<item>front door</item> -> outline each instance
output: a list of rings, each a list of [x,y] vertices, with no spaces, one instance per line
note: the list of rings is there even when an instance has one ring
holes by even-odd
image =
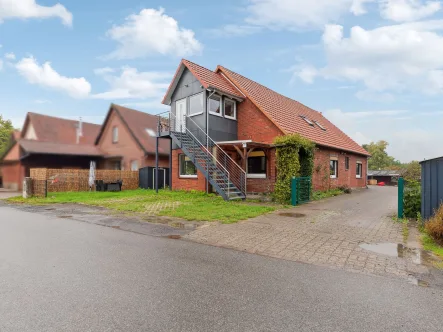
[[[176,112],[175,117],[176,115],[175,122],[175,131],[180,132],[185,132],[186,130],[185,115],[186,117],[186,99],[184,99],[176,101]]]

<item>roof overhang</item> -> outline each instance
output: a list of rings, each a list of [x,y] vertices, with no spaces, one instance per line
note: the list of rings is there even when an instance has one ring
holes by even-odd
[[[211,86],[210,85],[207,89],[218,94],[226,96],[239,102],[241,102],[246,98],[242,97],[228,93],[215,87]]]
[[[233,141],[226,141],[216,142],[219,146],[223,146],[225,147],[229,146],[233,146],[245,148],[272,148],[276,145],[257,142],[253,142],[252,140],[235,140]]]

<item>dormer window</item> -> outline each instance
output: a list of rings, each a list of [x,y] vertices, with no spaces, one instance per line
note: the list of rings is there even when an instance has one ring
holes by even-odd
[[[118,143],[118,127],[116,126],[114,126],[112,130],[112,142],[114,143]]]
[[[318,121],[314,121],[316,125],[324,131],[326,131],[326,128],[319,123]]]
[[[314,123],[305,116],[304,115],[300,115],[301,118],[311,126],[314,126]]]
[[[154,130],[149,128],[146,128],[146,131],[148,135],[152,137],[156,137],[157,136]]]
[[[224,114],[225,118],[236,120],[236,102],[233,100],[226,98],[224,100]]]

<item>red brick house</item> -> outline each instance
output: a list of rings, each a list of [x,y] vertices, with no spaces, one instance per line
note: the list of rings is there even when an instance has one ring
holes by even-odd
[[[99,169],[127,169],[137,170],[142,167],[155,165],[155,147],[157,123],[156,116],[112,104],[103,125],[99,125],[54,117],[33,113],[28,113],[21,132],[14,137],[10,147],[0,160],[0,167],[3,178],[3,187],[14,190],[21,190],[24,177],[29,176],[29,168],[55,168],[86,169],[90,168],[90,161],[95,161]],[[167,167],[169,163],[169,142],[161,142],[160,153],[160,165]]]
[[[370,154],[324,117],[321,113],[230,70],[221,66],[212,71],[186,60],[182,60],[164,98],[163,103],[171,106],[170,112],[162,115],[159,121],[160,137],[170,137],[174,145],[171,152],[172,164],[172,188],[177,189],[216,190],[226,199],[244,198],[247,193],[261,193],[272,192],[276,180],[275,149],[273,142],[277,136],[298,133],[316,143],[313,183],[315,189],[326,189],[339,186],[366,187],[367,158]]]

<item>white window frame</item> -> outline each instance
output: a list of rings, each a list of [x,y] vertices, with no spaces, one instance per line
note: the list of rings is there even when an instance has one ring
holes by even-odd
[[[130,164],[131,170],[132,171],[138,171],[139,169],[139,167],[138,160],[132,160]],[[132,167],[134,166],[134,162],[136,167]]]
[[[333,162],[334,162],[335,166],[334,168],[335,172],[334,173],[336,174],[330,174],[330,178],[332,179],[336,179],[338,175],[338,160],[334,159],[330,159],[330,163]],[[330,164],[329,166],[329,171],[330,169]]]
[[[221,96],[217,94],[214,94],[210,97],[215,97],[219,98],[220,104],[220,113],[212,112],[210,109],[210,99],[211,99],[208,95],[207,101],[207,105],[208,113],[216,116],[223,117],[222,111],[223,112],[222,96]]]
[[[236,115],[237,115],[236,104],[237,104],[236,101],[230,98],[226,98],[226,96],[223,101],[223,113],[224,117],[228,119],[237,120]],[[225,111],[225,107],[227,99],[230,103],[231,101],[234,105],[234,116],[227,116]]]
[[[362,177],[363,169],[362,164],[361,162],[357,162],[356,165],[356,178],[361,179]],[[358,174],[358,170],[360,170],[360,174]]]
[[[119,135],[118,126],[114,126],[112,129],[112,143],[118,143],[119,139]]]
[[[200,93],[199,93],[189,96],[189,104],[188,115],[191,117],[203,114],[204,112],[204,93],[202,92]],[[201,112],[195,113],[191,113],[192,108],[191,105],[191,98],[198,96],[200,95],[203,103],[203,110]]]
[[[184,159],[186,156],[186,155],[182,153],[180,154],[179,155],[178,161],[179,163],[179,178],[185,178],[196,179],[198,176],[198,174],[192,175],[182,175],[181,172],[182,167],[181,169],[182,155]],[[198,173],[197,167],[196,169],[197,173]],[[195,165],[194,166],[195,168]]]

